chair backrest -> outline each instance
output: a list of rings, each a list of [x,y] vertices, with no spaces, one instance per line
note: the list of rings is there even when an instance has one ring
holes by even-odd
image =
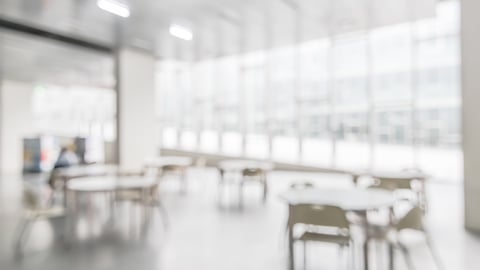
[[[343,209],[335,206],[324,205],[324,206],[308,204],[300,204],[296,205],[290,205],[289,218],[288,223],[290,228],[293,228],[297,224],[301,224],[321,226],[328,227],[335,227],[341,229],[348,229],[350,225],[349,221],[347,220],[346,213]]]
[[[116,174],[119,176],[144,176],[146,172],[146,169],[139,171],[121,171]]]
[[[163,165],[161,168],[162,171],[165,172],[181,171],[183,168],[182,166],[176,165]]]
[[[424,231],[423,214],[424,213],[420,207],[416,206],[414,206],[398,221],[396,227],[398,231],[404,230],[405,229],[409,229],[421,231]]]
[[[314,188],[314,184],[308,181],[299,181],[301,182],[296,182],[290,185],[290,188],[293,189],[301,190],[304,189]]]
[[[264,174],[266,172],[263,169],[259,168],[247,168],[243,170],[242,173],[243,176],[260,176]]]
[[[23,204],[26,210],[33,210],[31,211],[43,209],[50,207],[50,201],[52,194],[52,192],[49,186],[34,187],[34,186],[28,184],[24,184],[23,191]]]
[[[412,182],[416,180],[414,179],[402,179],[382,178],[375,178],[375,183],[373,187],[375,187],[391,191],[395,191],[401,189],[412,189]]]

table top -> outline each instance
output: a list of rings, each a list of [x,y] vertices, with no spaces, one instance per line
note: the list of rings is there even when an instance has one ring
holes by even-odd
[[[363,211],[391,207],[395,202],[395,197],[393,193],[389,191],[376,189],[335,189],[327,188],[323,189],[317,188],[309,188],[305,189],[292,189],[280,194],[280,198],[291,205],[304,204],[327,205],[337,206],[348,211]]]
[[[421,172],[413,171],[382,171],[378,170],[370,171],[367,170],[363,171],[354,171],[350,172],[350,174],[356,177],[363,176],[370,176],[376,178],[383,179],[406,180],[410,180],[415,179],[420,180],[424,180],[429,177],[428,176]]]
[[[67,190],[90,192],[96,192],[109,191],[129,189],[137,189],[148,188],[158,184],[154,178],[148,178],[140,176],[96,176],[94,177],[83,177],[77,178],[70,180],[67,184]]]
[[[146,166],[154,167],[171,166],[178,166],[187,167],[192,165],[193,163],[193,158],[189,157],[179,156],[162,156],[154,158],[150,159],[145,160]]]
[[[274,164],[270,162],[265,161],[243,160],[239,160],[241,159],[237,160],[227,160],[219,162],[218,167],[223,170],[228,171],[240,171],[246,169],[261,169],[267,171],[273,170],[274,166]]]
[[[118,172],[118,167],[114,165],[96,164],[94,165],[90,165],[76,166],[64,168],[59,168],[55,170],[56,175],[62,178],[67,179],[81,177],[92,176],[113,175]]]

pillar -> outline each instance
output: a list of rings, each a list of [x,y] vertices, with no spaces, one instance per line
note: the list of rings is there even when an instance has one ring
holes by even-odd
[[[148,53],[131,49],[120,49],[117,54],[117,93],[118,101],[117,106],[118,120],[117,124],[118,146],[118,158],[120,168],[124,170],[136,170],[141,169],[144,163],[145,159],[153,157],[157,154],[157,139],[156,141],[157,130],[155,120],[155,57]]]
[[[461,0],[462,8],[461,28],[462,72],[462,95],[463,109],[462,113],[464,164],[465,216],[465,227],[470,230],[480,232],[480,131],[480,124],[478,118],[480,114],[480,31],[480,18],[477,13],[480,9],[480,1],[476,0]]]

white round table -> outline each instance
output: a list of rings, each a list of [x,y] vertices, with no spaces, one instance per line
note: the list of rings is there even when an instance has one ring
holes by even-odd
[[[426,182],[429,176],[419,171],[387,171],[375,170],[373,171],[356,171],[349,173],[352,175],[352,179],[355,185],[359,185],[359,178],[363,176],[367,176],[373,178],[381,184],[383,183],[383,188],[393,191],[402,190],[409,190],[414,193],[415,199],[422,209],[427,209],[426,186]],[[411,195],[405,194],[407,195],[406,199],[411,198]],[[403,197],[406,195],[400,193]]]
[[[147,178],[140,176],[97,176],[93,177],[83,177],[72,179],[66,183],[66,210],[66,238],[74,237],[76,234],[76,230],[77,206],[77,193],[88,194],[89,198],[89,205],[92,201],[91,195],[100,193],[104,193],[110,205],[111,217],[112,219],[113,217],[115,194],[116,191],[125,190],[136,190],[142,193],[142,198],[146,200],[148,199],[147,193],[158,184],[155,178]],[[89,220],[92,222],[93,211],[92,206],[89,206]],[[146,224],[144,219],[141,224]],[[141,216],[145,218],[145,213]],[[93,227],[91,223],[89,227]],[[142,202],[146,204],[146,201]]]
[[[153,178],[147,178],[140,176],[96,176],[94,177],[82,177],[73,179],[68,182],[66,186],[68,191],[81,192],[106,192],[119,190],[134,189],[141,189],[150,188],[157,184],[156,180]]]
[[[390,209],[391,211],[395,201],[394,193],[389,191],[376,189],[321,189],[307,188],[305,189],[292,189],[280,194],[280,198],[286,202],[291,206],[301,204],[310,204],[322,206],[328,205],[339,207],[347,211],[353,211],[360,215],[364,216],[366,223],[365,231],[368,231],[369,222],[366,218],[366,213],[371,210],[384,209]],[[368,240],[363,244],[364,264],[364,269],[368,270],[369,266]],[[290,269],[293,269],[293,256],[292,229],[289,229],[289,245]]]
[[[367,211],[387,207],[391,207],[395,202],[395,198],[392,192],[376,189],[318,189],[309,188],[300,190],[292,189],[280,194],[280,198],[285,201],[290,205],[304,204],[327,205],[337,206],[347,211]]]
[[[238,186],[238,206],[240,209],[243,208],[243,188],[245,180],[250,179],[256,180],[258,182],[263,185],[263,202],[265,202],[267,198],[268,189],[267,178],[267,173],[274,169],[274,164],[270,162],[265,161],[261,161],[238,159],[233,159],[231,160],[225,160],[218,163],[218,168],[220,173],[218,193],[218,200],[219,206],[222,199],[222,196],[226,187],[226,176],[229,175],[235,180],[237,180]]]
[[[114,165],[84,165],[82,166],[76,166],[64,168],[59,168],[55,170],[56,176],[63,180],[69,180],[74,178],[92,176],[96,176],[113,175],[118,172],[118,167]]]
[[[358,178],[365,176],[369,176],[374,178],[383,179],[387,179],[403,181],[407,181],[416,180],[423,181],[429,177],[422,172],[412,171],[384,171],[378,170],[370,171],[366,170],[362,171],[352,171],[348,173],[353,177],[353,181],[356,185],[358,182]]]
[[[218,163],[218,167],[219,169],[224,171],[225,172],[240,172],[244,170],[245,169],[261,169],[265,171],[270,171],[274,169],[274,167],[273,163],[265,161],[243,160],[238,159],[240,160],[228,160],[222,161]]]
[[[188,167],[192,165],[194,160],[190,157],[174,156],[161,156],[159,157],[145,160],[145,165],[148,167],[155,167],[160,168],[166,166],[171,166]]]

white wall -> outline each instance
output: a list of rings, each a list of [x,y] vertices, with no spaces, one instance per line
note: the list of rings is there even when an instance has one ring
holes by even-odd
[[[117,108],[119,115],[118,129],[119,135],[119,164],[122,169],[129,170],[133,170],[140,169],[143,165],[145,158],[155,156],[156,152],[156,147],[157,129],[155,121],[155,58],[151,55],[132,50],[124,49],[118,53],[119,67],[119,108]]]
[[[33,88],[31,84],[11,81],[2,81],[0,87],[0,126],[0,172],[8,174],[13,173],[21,173],[23,164],[23,144],[22,140],[24,137],[31,136],[33,131],[32,98]]]
[[[480,10],[480,0],[461,0],[462,6],[462,24],[461,37],[462,47],[462,77],[463,123],[463,136],[465,191],[465,225],[468,229],[480,232],[480,126],[480,27],[480,18],[478,14]]]

